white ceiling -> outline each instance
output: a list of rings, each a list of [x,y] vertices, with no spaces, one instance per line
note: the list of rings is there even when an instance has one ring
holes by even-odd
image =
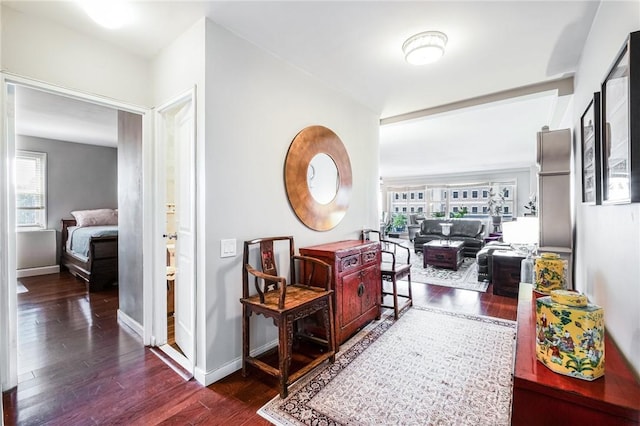
[[[18,86],[16,90],[16,133],[36,137],[79,143],[113,147],[117,146],[117,110],[99,105],[24,87]]]
[[[339,91],[345,93],[385,118],[569,76],[574,72],[599,1],[377,1],[373,2],[355,1],[310,2],[294,1],[222,1],[200,2],[178,1],[140,1],[132,3],[133,20],[127,27],[112,32],[95,26],[72,1],[3,1],[10,8],[50,19],[83,33],[108,41],[134,53],[150,59],[197,20],[204,16],[310,74]],[[555,93],[514,100],[511,104],[502,103],[433,116],[426,119],[381,126],[381,176],[443,173],[458,168],[471,172],[473,168],[506,168],[525,162],[534,148],[535,132],[557,115]],[[404,61],[401,46],[406,37],[425,30],[445,31],[449,39],[446,55],[436,64],[419,67],[410,66]],[[457,156],[445,168],[441,160],[453,150],[440,149],[455,142],[458,153],[474,153],[467,164]],[[506,150],[518,156],[495,155]]]

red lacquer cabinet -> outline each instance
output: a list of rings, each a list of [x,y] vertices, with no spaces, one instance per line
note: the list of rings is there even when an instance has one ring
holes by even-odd
[[[308,247],[300,248],[300,254],[320,259],[330,264],[333,272],[332,287],[334,291],[334,311],[336,334],[336,344],[341,344],[372,320],[380,317],[381,284],[380,269],[380,246],[378,242],[354,240],[348,240]]]

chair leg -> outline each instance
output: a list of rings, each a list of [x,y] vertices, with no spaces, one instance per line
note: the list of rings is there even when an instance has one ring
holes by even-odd
[[[412,301],[413,301],[412,294],[412,287],[411,278],[411,274],[410,271],[407,277],[408,287],[408,299],[409,297],[408,305],[409,307],[413,306]]]
[[[399,316],[399,310],[398,297],[397,284],[395,274],[392,278],[393,299],[394,309],[394,319],[397,320]]]
[[[293,335],[293,321],[289,318],[284,319],[285,324],[278,324],[279,334],[279,344],[278,348],[279,356],[279,387],[280,397],[284,399],[288,394],[288,382],[289,370],[291,359]]]
[[[247,365],[246,360],[249,356],[250,350],[250,329],[249,325],[250,317],[250,312],[248,308],[243,303],[242,316],[242,338],[243,342],[242,347],[242,376],[247,378]]]
[[[335,331],[335,325],[333,319],[333,312],[332,299],[330,296],[328,299],[328,305],[323,311],[323,319],[325,326],[325,331],[327,338],[328,351],[334,353],[329,359],[332,364],[335,360],[335,352],[337,352],[337,345]]]

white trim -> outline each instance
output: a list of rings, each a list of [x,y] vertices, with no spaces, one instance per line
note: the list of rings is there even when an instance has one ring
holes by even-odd
[[[21,278],[35,276],[51,274],[55,274],[60,272],[60,265],[52,265],[50,266],[40,267],[21,269],[16,271],[16,278]]]
[[[120,101],[110,98],[93,94],[86,93],[45,82],[23,77],[6,71],[2,73],[5,82],[22,86],[57,95],[63,96],[80,101],[89,102],[99,105],[124,111],[139,114],[145,116],[150,112],[150,108]]]
[[[197,367],[194,372],[194,377],[198,382],[208,386],[217,381],[220,380],[242,368],[242,358],[236,358],[217,369],[207,372]],[[277,347],[278,343],[276,339],[252,350],[250,355],[255,356]]]
[[[154,194],[154,175],[155,161],[154,157],[155,143],[154,128],[155,114],[150,113],[143,118],[142,173],[142,198],[143,202],[142,211],[143,218],[142,229],[143,237],[142,241],[144,253],[153,253],[155,241],[154,236],[154,227],[153,222],[148,219],[155,215]],[[143,342],[146,346],[156,341],[153,330],[153,305],[154,261],[153,256],[143,256],[143,296],[142,300],[143,312],[143,321],[144,329],[142,334]]]
[[[142,338],[144,332],[143,327],[141,324],[133,319],[125,313],[118,309],[117,314],[117,318],[118,322],[123,324],[127,326]]]
[[[0,385],[1,390],[7,390],[17,386],[18,377],[17,368],[17,300],[16,267],[15,204],[15,189],[13,162],[7,160],[15,156],[15,100],[13,86],[9,85],[4,74],[0,73],[2,81],[0,98],[2,102],[2,138],[0,138],[0,151],[1,155],[0,166],[0,175],[5,184],[0,186],[0,241],[0,366],[2,381]]]
[[[191,376],[188,378],[192,377],[193,371],[193,365],[190,360],[189,360],[181,353],[166,343],[165,345],[160,346],[160,349],[174,361],[187,371]],[[184,373],[179,373],[182,375]]]

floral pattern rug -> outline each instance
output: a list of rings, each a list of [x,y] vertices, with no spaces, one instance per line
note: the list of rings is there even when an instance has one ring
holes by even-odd
[[[512,363],[515,347],[516,322],[493,318],[457,313],[422,307],[412,307],[394,322],[391,315],[373,323],[342,345],[334,364],[321,365],[289,387],[289,396],[282,400],[278,395],[257,412],[273,424],[286,426],[316,425],[509,425],[512,393]]]

